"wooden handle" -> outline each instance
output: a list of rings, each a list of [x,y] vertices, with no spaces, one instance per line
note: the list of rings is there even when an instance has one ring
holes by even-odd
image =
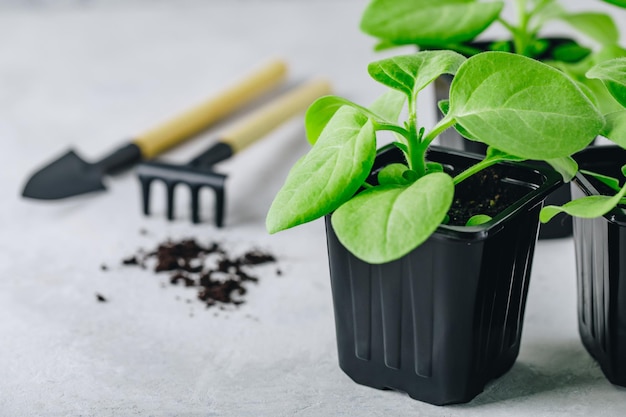
[[[330,94],[331,90],[329,82],[325,80],[314,80],[296,88],[284,94],[250,115],[230,129],[224,134],[220,136],[221,141],[230,145],[234,153],[243,149],[298,113],[303,111],[316,99],[324,95]]]
[[[279,60],[272,60],[213,97],[166,122],[136,137],[133,141],[141,149],[142,157],[146,159],[151,159],[162,152],[207,128],[211,124],[229,114],[239,107],[269,90],[285,78],[287,70],[286,64]]]

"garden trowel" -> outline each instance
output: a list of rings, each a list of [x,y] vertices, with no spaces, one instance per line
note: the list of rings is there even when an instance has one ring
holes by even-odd
[[[175,145],[191,137],[269,90],[285,78],[286,66],[281,60],[272,60],[257,69],[211,98],[166,122],[136,137],[99,161],[91,163],[83,160],[73,149],[35,172],[26,183],[22,195],[29,198],[47,200],[60,199],[106,189],[102,180],[105,175],[115,173],[130,167],[143,160],[149,160]]]

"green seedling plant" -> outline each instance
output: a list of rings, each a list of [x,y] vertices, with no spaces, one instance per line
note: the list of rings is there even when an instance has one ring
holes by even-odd
[[[605,125],[600,134],[626,150],[626,58],[619,58],[600,63],[589,70],[586,75],[591,79],[601,80],[606,89],[622,107],[620,110],[605,114]],[[545,206],[540,213],[540,220],[545,223],[561,212],[574,216],[584,218],[593,218],[602,216],[614,209],[618,204],[626,204],[626,184],[621,186],[624,180],[581,169],[582,174],[593,177],[602,182],[616,193],[612,196],[598,195],[588,196],[568,202],[562,206]],[[621,169],[622,175],[626,178],[626,164]]]
[[[567,10],[565,1],[551,0],[514,0],[510,2],[499,0],[484,1],[472,0],[371,0],[363,14],[360,25],[362,31],[379,39],[377,50],[404,45],[414,45],[423,50],[434,49],[451,49],[468,56],[481,52],[473,41],[487,29],[498,23],[510,34],[506,39],[490,42],[488,49],[515,53],[545,61],[565,72],[575,79],[605,113],[619,109],[616,102],[605,92],[600,83],[585,77],[585,73],[594,65],[605,60],[626,56],[626,50],[619,45],[620,33],[614,20],[609,14],[595,11],[573,12]],[[590,45],[582,46],[573,40],[551,47],[549,41],[543,37],[549,24],[556,21],[564,22],[573,29],[573,37],[586,39]],[[514,6],[516,19],[511,21],[504,17],[503,11],[506,5]],[[625,9],[626,0],[604,0],[606,2]]]
[[[570,180],[577,168],[570,155],[586,147],[604,127],[605,121],[593,103],[569,77],[550,66],[520,55],[503,52],[484,52],[468,58],[454,51],[438,50],[393,57],[371,63],[367,68],[371,77],[390,89],[370,106],[365,107],[338,96],[322,97],[312,104],[305,116],[307,139],[313,147],[293,167],[270,207],[266,221],[268,232],[273,233],[329,215],[334,229],[341,243],[356,256],[369,263],[384,263],[400,258],[420,245],[444,222],[453,200],[456,185],[485,168],[503,161],[541,160],[549,163]],[[489,148],[484,159],[455,176],[445,172],[442,166],[427,160],[428,147],[440,133],[455,126],[473,139],[487,144]],[[418,123],[417,94],[442,74],[453,74],[445,116],[429,131]],[[378,173],[377,181],[368,181],[377,151],[377,132],[393,131],[396,146],[402,151],[405,160],[385,167]],[[473,225],[490,220],[484,216],[470,220]],[[399,119],[405,109],[406,118]]]
[[[548,22],[555,20],[561,20],[573,27],[577,32],[596,42],[603,48],[616,46],[619,40],[619,34],[616,24],[609,14],[598,12],[570,12],[557,0],[514,0],[509,3],[514,6],[516,13],[516,22],[505,19],[503,10],[507,2],[500,0],[483,1],[475,0],[441,0],[436,2],[428,0],[371,0],[364,12],[360,24],[362,31],[377,38],[379,42],[377,50],[402,45],[415,45],[422,49],[446,49],[455,50],[469,56],[482,51],[472,47],[470,43],[497,21],[509,32],[512,43],[497,41],[490,46],[496,50],[503,50],[535,58],[542,54],[547,46],[541,36]],[[569,44],[561,51],[562,57],[569,61],[587,54],[589,50],[574,44]],[[626,8],[626,0],[603,0],[618,7]]]

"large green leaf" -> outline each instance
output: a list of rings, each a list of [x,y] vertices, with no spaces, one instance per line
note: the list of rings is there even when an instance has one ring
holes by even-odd
[[[573,27],[601,44],[608,45],[619,43],[619,32],[612,18],[608,14],[593,12],[583,12],[581,13],[566,14],[561,16],[563,20]]]
[[[368,72],[374,79],[387,86],[400,91],[409,96],[415,97],[417,93],[432,82],[442,74],[455,74],[458,69],[467,58],[453,51],[422,51],[414,54],[397,56],[370,63],[368,67]]]
[[[546,160],[568,156],[586,147],[600,132],[604,124],[604,119],[590,101],[571,79],[558,70],[540,62],[519,55],[502,52],[486,52],[471,57],[460,67],[451,85],[449,115],[473,137],[506,153],[528,159]]]
[[[271,234],[315,219],[330,213],[354,195],[371,170],[375,157],[376,140],[372,122],[358,111],[348,106],[344,106],[336,112],[320,136],[314,147],[291,170],[283,186],[279,191],[271,206],[266,219],[266,227]]]
[[[626,148],[626,110],[616,112],[607,114],[605,117],[606,123],[602,132],[602,135],[607,138],[624,148]]]
[[[425,46],[433,46],[467,42],[473,39],[498,18],[503,6],[503,1],[481,2],[470,0],[372,0],[364,12],[361,22],[361,30],[368,34],[391,42],[395,44],[415,44]]]
[[[593,67],[586,73],[587,77],[594,79],[600,79],[605,85],[611,94],[622,106],[626,107],[626,57],[600,62]]]
[[[404,256],[425,241],[440,225],[451,205],[454,193],[454,186],[451,177],[444,173],[434,173],[422,177],[409,186],[385,185],[372,188],[361,193],[336,210],[332,216],[332,225],[339,239],[345,247],[356,256],[364,261],[375,264],[389,262]]]
[[[555,216],[562,212],[566,213],[572,216],[584,218],[593,218],[601,216],[607,213],[619,204],[620,200],[626,193],[626,185],[613,197],[596,195],[583,197],[569,202],[561,206],[555,206],[551,205],[543,208],[540,213],[540,219],[542,223],[546,223]]]

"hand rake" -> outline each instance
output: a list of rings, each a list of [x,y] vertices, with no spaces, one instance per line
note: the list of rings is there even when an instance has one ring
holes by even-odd
[[[202,187],[211,188],[215,193],[215,223],[217,227],[223,227],[225,200],[225,185],[226,175],[213,171],[213,165],[231,157],[271,131],[298,113],[304,111],[316,98],[330,93],[330,84],[324,80],[315,80],[293,89],[260,108],[238,123],[220,137],[218,142],[184,165],[175,165],[156,162],[146,162],[138,165],[137,172],[141,184],[143,201],[143,211],[146,216],[150,214],[150,191],[152,182],[156,180],[162,181],[166,187],[167,219],[174,220],[174,192],[177,185],[182,184],[189,185],[191,192],[191,218],[193,223],[200,223],[199,194]]]

